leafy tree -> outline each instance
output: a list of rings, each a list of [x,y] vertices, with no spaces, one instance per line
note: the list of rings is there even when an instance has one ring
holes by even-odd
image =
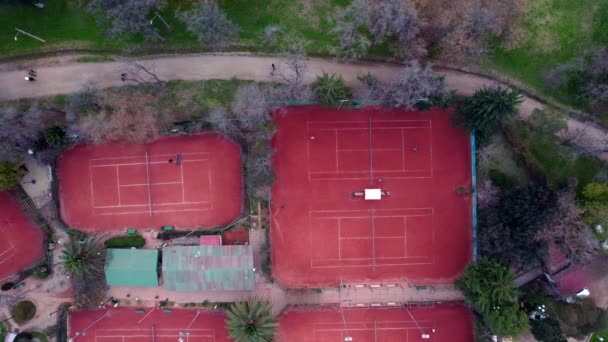
[[[345,84],[342,76],[334,74],[328,74],[324,72],[321,76],[317,76],[316,80],[311,85],[312,89],[316,95],[320,102],[328,106],[334,106],[338,105],[340,100],[347,99],[351,96],[348,88]]]
[[[4,162],[0,161],[0,191],[6,190],[18,185],[23,175],[23,171],[16,165],[8,162]]]
[[[564,336],[559,322],[551,317],[546,318],[541,320],[531,320],[531,331],[534,336],[538,341],[549,342],[567,342],[567,340]]]
[[[277,325],[275,317],[271,312],[272,304],[268,301],[251,298],[246,302],[235,302],[231,307],[227,313],[228,317],[227,322],[229,337],[238,342],[261,342],[272,341],[275,334],[275,328]]]
[[[287,85],[276,89],[273,97],[281,101],[292,100],[306,101],[312,99],[312,94],[309,87],[304,82],[304,78],[308,68],[306,50],[306,42],[302,39],[298,37],[290,40],[281,48],[281,61],[277,67],[277,76]]]
[[[177,13],[177,18],[186,25],[188,31],[196,35],[200,42],[216,50],[225,48],[231,40],[235,38],[239,27],[230,21],[219,7],[216,2],[199,2],[193,9]]]
[[[489,258],[483,257],[478,262],[467,265],[464,276],[455,281],[455,286],[463,292],[466,301],[472,304],[482,312],[488,312],[496,307],[511,303],[515,301],[517,294],[516,286],[513,280],[513,275],[510,269],[502,264]]]
[[[59,257],[64,268],[65,273],[73,278],[85,280],[94,279],[104,273],[105,250],[100,242],[93,238],[81,237],[83,238],[72,238]]]
[[[442,97],[448,94],[447,88],[444,83],[444,77],[434,72],[429,64],[422,68],[418,61],[414,60],[405,67],[402,70],[397,81],[385,87],[385,102],[392,107],[399,108],[412,109],[421,102],[428,102],[434,97]]]
[[[469,134],[474,130],[477,140],[477,144],[481,147],[485,146],[490,143],[491,137],[500,123],[508,120],[519,113],[518,106],[523,100],[518,90],[511,89],[500,87],[492,88],[485,87],[475,92],[473,96],[464,99],[458,108],[455,114],[454,121],[455,125],[462,125]]]
[[[162,9],[166,4],[166,0],[93,0],[87,5],[87,10],[95,16],[99,24],[104,28],[104,32],[107,38],[115,40],[132,38],[137,35],[141,35],[145,38],[149,39],[164,40],[150,23],[149,15],[154,11]]]
[[[44,133],[46,143],[51,146],[59,146],[64,144],[65,142],[65,132],[62,127],[58,126],[53,126],[48,128],[47,128]]]
[[[545,226],[555,216],[557,205],[555,194],[545,186],[532,184],[527,186],[513,188],[503,192],[495,205],[480,210],[479,214],[478,237],[478,245],[481,255],[492,257],[514,268],[533,265],[540,260],[543,250],[538,238]]]
[[[485,314],[485,317],[494,334],[501,336],[519,336],[528,330],[529,326],[529,320],[525,312],[519,309],[517,303],[511,303],[494,309]]]
[[[464,276],[455,281],[455,286],[463,292],[466,301],[470,303],[481,313],[493,332],[500,335],[518,335],[525,331],[528,326],[526,314],[518,309],[517,300],[518,293],[513,278],[513,274],[509,268],[498,262],[488,258],[482,258],[476,263],[467,265]]]

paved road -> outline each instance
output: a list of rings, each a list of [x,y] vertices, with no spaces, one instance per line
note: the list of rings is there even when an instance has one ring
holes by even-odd
[[[124,71],[125,64],[121,62],[83,63],[72,62],[64,58],[63,62],[37,67],[38,79],[34,82],[24,81],[26,66],[15,68],[15,64],[8,65],[0,65],[0,100],[47,96],[77,92],[88,82],[93,80],[100,87],[121,86],[120,74]],[[230,79],[235,77],[240,79],[260,81],[281,81],[277,76],[273,78],[270,74],[272,62],[280,66],[279,58],[232,53],[230,54],[209,54],[164,56],[141,59],[142,63],[152,67],[157,75],[164,80]],[[396,78],[401,67],[397,64],[385,63],[341,63],[334,60],[311,58],[308,63],[305,81],[310,82],[322,72],[341,74],[349,86],[357,86],[356,76],[370,71],[383,81],[389,81]],[[585,132],[577,141],[588,150],[593,150],[598,157],[608,161],[608,152],[604,152],[608,143],[608,133],[600,127],[574,119],[568,119],[569,134]],[[453,70],[439,69],[445,76],[447,85],[461,94],[469,95],[485,85],[494,85],[499,82],[479,76]],[[544,108],[543,104],[533,98],[525,97],[520,109],[522,117],[528,117],[535,108]]]

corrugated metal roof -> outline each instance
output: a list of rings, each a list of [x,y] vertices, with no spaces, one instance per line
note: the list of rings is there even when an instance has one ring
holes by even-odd
[[[158,275],[157,271],[158,263],[158,250],[142,249],[107,249],[106,256],[105,272],[107,284],[111,286],[158,286]]]
[[[253,266],[253,252],[250,245],[231,245],[229,246],[185,246],[167,247],[163,249],[162,273],[165,286],[168,291],[202,291],[206,290],[219,291],[237,291],[252,290],[255,286]]]

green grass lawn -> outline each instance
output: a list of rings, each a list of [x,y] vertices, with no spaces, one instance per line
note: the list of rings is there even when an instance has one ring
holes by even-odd
[[[145,49],[183,49],[187,51],[197,51],[204,50],[192,35],[185,30],[185,25],[177,20],[174,15],[177,9],[186,9],[192,4],[193,0],[169,0],[168,5],[161,13],[170,26],[170,31],[158,19],[153,24],[167,41],[160,43],[145,43],[135,38],[127,42],[110,42],[104,39],[92,15],[88,14],[75,0],[55,0],[45,2],[45,9],[39,9],[32,5],[16,5],[0,4],[0,56],[5,56],[72,48],[105,49],[119,49],[133,44]],[[242,46],[249,50],[276,50],[281,43],[290,37],[301,37],[307,41],[309,52],[317,54],[327,54],[333,52],[333,35],[331,31],[331,20],[334,16],[338,6],[345,6],[350,0],[309,1],[305,0],[254,0],[250,1],[232,0],[219,0],[220,5],[231,20],[240,26],[238,48]],[[273,46],[265,46],[264,29],[272,24],[281,28],[278,43]],[[47,40],[46,44],[21,34],[17,41],[13,39],[16,27]]]
[[[546,87],[544,80],[546,72],[556,66],[568,61],[583,50],[596,46],[608,46],[608,0],[536,0],[528,2],[528,7],[525,14],[520,18],[521,38],[514,48],[509,50],[497,46],[485,65],[514,77],[535,88],[541,92],[551,96],[560,101],[567,102],[580,107],[581,103],[574,101],[566,94]]]
[[[559,138],[555,136],[531,130],[527,125],[521,122],[516,122],[513,126],[515,134],[526,144],[529,151],[527,163],[533,163],[538,167],[540,172],[545,175],[550,184],[557,186],[566,183],[569,177],[576,177],[578,180],[578,189],[581,190],[586,184],[590,183],[593,179],[602,169],[604,163],[600,160],[592,156],[584,155],[574,156],[571,151],[563,147],[559,146]]]
[[[600,337],[601,337],[605,340],[603,341],[608,341],[608,316],[607,314],[604,318],[606,323],[605,322],[605,327],[601,330],[596,332],[591,336],[590,341],[591,342],[601,342]]]

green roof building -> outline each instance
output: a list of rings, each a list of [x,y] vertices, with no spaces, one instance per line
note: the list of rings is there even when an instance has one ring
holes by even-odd
[[[106,255],[105,272],[107,284],[111,286],[158,286],[158,250],[154,249],[107,249]]]
[[[227,245],[221,246],[215,245],[213,246],[177,246],[164,248],[162,254],[162,273],[165,288],[170,291],[246,291],[253,290],[255,286],[253,259],[253,251],[250,245]]]

